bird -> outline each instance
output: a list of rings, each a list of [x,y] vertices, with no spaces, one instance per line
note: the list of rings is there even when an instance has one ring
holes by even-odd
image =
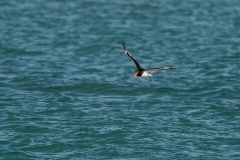
[[[166,70],[178,68],[182,68],[182,66],[174,66],[162,67],[147,69],[147,70],[142,68],[139,64],[133,57],[127,49],[124,43],[122,43],[123,45],[124,52],[126,53],[129,58],[133,61],[136,66],[137,69],[135,70],[134,77],[138,76],[141,77],[145,77],[149,76],[153,77],[152,73],[160,70]]]

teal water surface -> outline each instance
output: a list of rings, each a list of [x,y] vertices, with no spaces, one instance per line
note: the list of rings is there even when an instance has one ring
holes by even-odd
[[[51,0],[34,1],[2,0],[0,4],[0,87],[0,159],[179,159],[222,159],[239,159],[240,155],[240,48],[240,0],[194,0],[178,1],[174,0],[150,1],[139,0],[131,1],[107,1],[87,0],[83,1]],[[130,52],[144,68],[167,66],[184,66],[179,69],[155,72],[153,77],[145,78],[133,77],[135,66],[123,51],[122,42],[124,42]]]

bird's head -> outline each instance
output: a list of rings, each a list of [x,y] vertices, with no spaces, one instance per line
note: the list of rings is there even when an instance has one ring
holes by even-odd
[[[139,76],[137,75],[141,72],[138,70],[136,70],[134,74],[134,77]]]

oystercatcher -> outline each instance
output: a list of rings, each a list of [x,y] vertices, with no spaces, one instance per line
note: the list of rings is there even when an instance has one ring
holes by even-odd
[[[166,70],[178,68],[181,68],[181,66],[177,66],[163,67],[153,68],[146,70],[142,68],[139,64],[132,56],[125,46],[124,42],[123,45],[123,47],[125,52],[128,56],[135,64],[137,69],[136,70],[134,74],[134,77],[138,76],[140,77],[153,76],[152,73],[159,70]]]

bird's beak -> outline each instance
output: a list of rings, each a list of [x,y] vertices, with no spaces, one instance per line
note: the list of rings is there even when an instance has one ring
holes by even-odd
[[[134,77],[136,77],[139,72],[137,72],[139,71],[135,72]]]

